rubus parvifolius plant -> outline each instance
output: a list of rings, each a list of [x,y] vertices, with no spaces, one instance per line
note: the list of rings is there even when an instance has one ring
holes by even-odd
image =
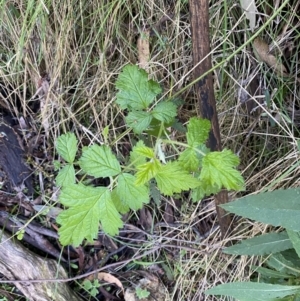
[[[56,178],[57,185],[61,187],[59,199],[61,204],[69,208],[58,214],[57,221],[61,226],[59,230],[60,242],[64,245],[78,245],[85,239],[91,241],[96,238],[100,227],[104,232],[110,235],[116,235],[123,224],[120,216],[130,210],[137,210],[150,201],[151,195],[150,186],[155,185],[160,194],[168,196],[190,190],[193,201],[201,200],[204,196],[219,192],[223,187],[229,190],[241,190],[244,185],[243,179],[236,167],[239,163],[239,158],[230,151],[225,149],[221,152],[211,152],[205,145],[210,129],[210,121],[194,117],[189,120],[185,133],[186,139],[179,142],[169,138],[169,129],[178,126],[176,102],[171,100],[156,100],[162,90],[157,82],[148,79],[148,73],[134,65],[126,65],[119,75],[115,85],[118,90],[115,103],[125,112],[126,125],[135,133],[139,140],[132,148],[127,165],[121,165],[113,151],[110,143],[96,144],[83,148],[81,157],[75,162],[78,142],[73,132],[59,136],[56,142],[56,148],[58,153],[65,162],[61,168]],[[110,178],[110,184],[106,187],[96,187],[86,184],[76,176],[76,170],[81,174],[97,178]],[[169,154],[163,151],[168,144]],[[103,135],[107,141],[107,128]]]

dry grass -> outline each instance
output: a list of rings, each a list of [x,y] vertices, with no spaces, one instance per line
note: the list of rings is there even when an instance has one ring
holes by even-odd
[[[90,143],[103,140],[102,131],[108,125],[110,141],[117,140],[116,150],[130,141],[131,137],[120,138],[121,133],[125,131],[122,114],[113,103],[115,96],[114,82],[122,67],[129,63],[137,63],[137,40],[142,30],[151,29],[149,73],[163,85],[165,95],[179,94],[186,104],[180,109],[179,118],[184,122],[197,113],[197,98],[191,87],[181,92],[192,79],[191,39],[187,1],[142,1],[138,0],[92,1],[53,1],[49,4],[42,0],[6,1],[2,0],[0,6],[0,83],[8,95],[0,97],[0,106],[11,110],[14,116],[24,116],[33,127],[44,133],[48,147],[47,152],[52,155],[54,151],[52,146],[57,136],[69,130],[74,131],[81,140]],[[282,61],[289,71],[290,78],[283,78],[254,56],[251,44],[247,43],[252,34],[248,27],[237,1],[211,1],[211,20],[212,60],[214,65],[224,62],[222,66],[214,70],[215,88],[221,131],[224,145],[240,155],[241,169],[246,180],[247,194],[299,185],[299,157],[297,143],[299,136],[300,115],[298,49],[299,25],[298,1],[291,1],[268,26],[264,25],[269,16],[276,12],[273,1],[260,3],[259,28],[265,27],[260,35],[271,47],[271,51]],[[227,241],[236,241],[266,231],[266,226],[239,220],[233,234],[225,241],[221,241],[218,229],[201,241],[191,231],[196,221],[215,220],[214,208],[203,209],[199,204],[190,204],[179,213],[178,219],[187,226],[176,232],[171,240],[165,231],[158,240],[171,243],[173,238],[180,239],[182,245],[198,248],[201,252],[180,252],[175,262],[165,259],[173,274],[173,289],[169,291],[171,300],[209,300],[202,292],[216,284],[249,278],[249,266],[254,259],[234,257],[220,253]],[[249,91],[250,99],[247,105],[240,103],[237,96],[242,81],[249,81],[242,86]],[[154,213],[157,223],[163,214],[162,209],[152,207]],[[37,112],[32,109],[38,95],[41,100],[41,109]],[[232,58],[227,60],[242,44],[246,46]],[[20,103],[16,102],[15,95],[19,97]]]

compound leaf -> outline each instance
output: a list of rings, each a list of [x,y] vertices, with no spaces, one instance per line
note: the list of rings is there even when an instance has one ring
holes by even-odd
[[[149,202],[149,190],[145,185],[141,185],[137,186],[135,183],[136,181],[136,177],[132,175],[127,173],[122,173],[118,178],[117,193],[122,203],[126,206],[127,206],[133,210],[137,210],[142,208],[143,204]]]
[[[162,165],[161,165],[160,161],[156,159],[152,159],[151,161],[147,162],[144,164],[137,166],[136,180],[135,184],[138,185],[142,185],[146,183],[151,179],[154,178],[160,169]]]
[[[121,109],[138,110],[146,109],[152,103],[155,98],[162,90],[158,83],[157,83],[152,80],[148,80],[148,74],[143,70],[134,65],[128,65],[123,68],[122,73],[120,73],[116,82],[116,87],[119,91],[117,94],[116,102],[120,105]]]
[[[177,108],[175,104],[171,102],[168,102],[165,101],[161,102],[156,106],[155,107],[151,113],[152,113],[153,117],[165,123],[169,123],[173,121],[175,116],[177,115]]]
[[[282,232],[280,233],[270,233],[262,235],[252,238],[244,240],[240,243],[230,247],[226,248],[223,252],[228,254],[245,255],[264,255],[283,251],[289,249],[294,248],[286,232]]]
[[[63,205],[71,207],[57,215],[57,222],[62,225],[59,230],[60,241],[63,246],[70,245],[78,246],[84,238],[91,242],[97,237],[99,226],[99,220],[100,220],[103,230],[106,234],[114,235],[118,233],[118,229],[122,227],[123,224],[119,214],[112,201],[110,191],[104,187],[89,187],[82,185],[73,184],[62,188],[60,196],[60,201]]]
[[[187,127],[187,141],[190,146],[198,146],[198,145],[206,143],[207,140],[209,135],[211,124],[210,126],[210,121],[206,119],[201,119],[194,117],[192,118],[191,118]]]
[[[239,163],[239,158],[230,151],[225,149],[221,152],[212,152],[207,154],[202,160],[202,167],[200,177],[200,179],[205,181],[212,187],[216,186],[220,189],[224,187],[229,190],[239,190],[243,189],[244,181],[240,173],[235,168]]]
[[[57,138],[56,143],[56,148],[58,153],[63,159],[69,163],[73,163],[77,152],[77,144],[78,142],[74,133],[69,133],[61,135]]]
[[[293,188],[285,190],[279,190],[247,196],[220,206],[230,212],[244,217],[275,226],[280,226],[295,231],[300,231],[300,205],[299,201],[300,193],[300,188]]]
[[[97,177],[105,177],[114,176],[120,173],[121,169],[120,165],[118,161],[113,153],[109,147],[104,145],[100,146],[95,144],[88,148],[84,150],[81,157],[79,161],[80,166],[83,170],[83,171],[92,176]]]
[[[61,169],[56,177],[56,184],[61,187],[64,186],[75,183],[75,170],[73,165],[72,164],[68,164]]]
[[[286,296],[292,295],[299,292],[300,286],[277,285],[264,283],[244,282],[236,282],[232,283],[228,283],[220,285],[210,289],[205,292],[206,295],[217,295],[230,296],[239,300],[265,301],[274,300],[277,298],[282,298]]]
[[[125,119],[128,126],[133,128],[134,132],[138,134],[142,133],[142,132],[148,128],[151,122],[152,118],[152,117],[148,112],[142,111],[131,111]]]
[[[200,185],[202,183],[193,177],[185,170],[183,170],[181,165],[177,162],[168,162],[166,165],[162,165],[155,177],[158,187],[162,194],[169,195],[173,195],[174,193],[178,193],[184,190],[189,190],[190,188],[194,188]]]

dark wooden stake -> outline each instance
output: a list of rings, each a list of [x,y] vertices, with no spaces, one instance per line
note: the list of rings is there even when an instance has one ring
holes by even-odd
[[[209,0],[189,0],[190,20],[192,33],[193,55],[194,79],[197,79],[212,68],[210,52],[209,25]],[[199,98],[200,117],[210,120],[212,127],[208,142],[208,147],[213,151],[219,151],[222,149],[218,119],[216,108],[215,96],[214,95],[212,74],[210,72],[208,75],[198,81],[195,85],[196,92]],[[224,190],[217,194],[215,198],[216,209],[222,236],[224,237],[228,231],[231,223],[230,216],[218,205],[228,203],[228,193]]]

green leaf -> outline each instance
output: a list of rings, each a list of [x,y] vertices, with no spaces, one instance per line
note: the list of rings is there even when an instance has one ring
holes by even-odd
[[[137,149],[145,147],[145,145],[143,141],[141,140],[139,141],[138,141],[136,145],[135,145],[130,153],[130,161],[136,168],[139,165],[145,164],[146,162],[146,157],[145,157],[143,152],[137,151],[136,151]]]
[[[128,205],[123,202],[122,201],[119,196],[117,192],[116,188],[114,188],[111,193],[111,195],[112,201],[116,208],[119,213],[123,214],[127,213],[130,209]]]
[[[300,259],[300,232],[298,231],[294,231],[287,229],[286,228],[287,233],[292,244],[295,250],[299,257]]]
[[[175,104],[171,102],[164,101],[162,102],[161,102],[157,105],[156,106],[151,113],[153,116],[155,118],[165,123],[169,123],[173,121],[175,116],[177,115],[177,108]]]
[[[252,238],[241,241],[239,244],[226,248],[223,252],[227,254],[248,255],[264,255],[283,251],[289,249],[294,248],[286,232],[282,232],[280,233],[271,233],[265,234]]]
[[[137,186],[135,183],[136,181],[136,177],[132,175],[127,173],[122,173],[118,178],[117,193],[123,204],[124,204],[133,210],[137,210],[142,208],[144,203],[148,203],[149,201],[149,190],[145,185],[141,185]]]
[[[300,201],[299,203],[300,192],[300,188],[291,188],[293,189],[281,190],[277,190],[270,192],[262,193],[255,195],[251,195],[223,205],[221,207],[230,212],[248,218],[275,226],[280,226],[295,231],[300,231]]]
[[[83,171],[92,176],[97,177],[104,177],[115,176],[121,172],[121,168],[119,163],[115,156],[112,152],[110,148],[104,145],[100,146],[95,144],[88,148],[84,150],[81,157],[79,161],[80,166],[83,170]]]
[[[133,128],[134,132],[138,134],[142,133],[142,132],[148,128],[151,122],[152,118],[152,117],[150,114],[150,113],[143,111],[131,111],[125,119],[128,126]]]
[[[69,163],[73,163],[77,152],[77,144],[78,142],[74,133],[69,133],[61,135],[57,138],[56,143],[56,149],[58,153],[63,159]]]
[[[134,149],[134,151],[140,155],[150,159],[154,159],[155,157],[155,155],[153,149],[145,146],[146,145],[139,145],[141,146],[136,146]]]
[[[287,273],[285,274],[293,275],[299,277],[300,273],[300,261],[298,256],[295,252],[294,250],[288,250],[280,253],[276,253],[271,255],[268,259],[266,264],[270,267],[282,273]]]
[[[215,186],[213,187],[210,186],[207,182],[201,181],[201,185],[192,190],[191,199],[192,197],[193,202],[197,202],[202,200],[205,196],[209,196],[209,195],[218,193],[220,190],[219,188]]]
[[[110,191],[104,187],[89,187],[82,185],[73,184],[62,188],[59,200],[63,205],[71,207],[58,215],[57,221],[61,226],[59,230],[60,240],[61,244],[65,246],[71,244],[77,247],[85,238],[91,242],[97,237],[100,220],[104,232],[111,235],[116,235],[123,224],[119,214],[112,201]]]
[[[270,278],[286,279],[293,278],[294,276],[287,274],[283,274],[285,273],[275,271],[267,268],[254,266],[251,266],[251,269],[256,272],[263,276]]]
[[[148,74],[143,70],[134,65],[128,65],[123,68],[122,73],[120,73],[116,82],[116,87],[119,91],[117,94],[116,102],[120,105],[121,109],[138,110],[144,109],[148,108],[150,104],[154,101],[155,97],[162,91],[158,83],[157,83],[152,80],[148,80]]]
[[[60,187],[69,185],[70,184],[74,184],[75,182],[75,170],[73,165],[72,164],[68,164],[61,169],[56,177],[56,182],[57,186],[61,186]]]
[[[181,165],[177,162],[170,162],[165,165],[162,165],[155,177],[158,187],[161,192],[166,195],[173,195],[174,193],[178,193],[184,190],[189,190],[190,188],[194,188],[200,185],[200,181],[196,179],[185,170],[182,169]]]
[[[243,189],[244,181],[239,171],[234,168],[239,164],[239,158],[230,151],[225,149],[221,152],[213,152],[209,153],[203,158],[202,163],[202,167],[200,177],[200,179],[206,181],[211,187],[215,186],[220,189],[224,187],[229,190],[239,190]]]
[[[181,165],[184,169],[188,171],[193,172],[198,170],[200,166],[200,161],[197,155],[197,154],[193,148],[187,148],[181,153],[179,157],[179,161]]]
[[[135,185],[142,185],[146,183],[151,179],[154,178],[160,169],[162,165],[161,165],[160,161],[156,159],[152,159],[152,160],[144,164],[137,166],[136,181]]]
[[[209,120],[196,118],[197,117],[194,117],[189,120],[189,123],[187,127],[188,131],[187,132],[187,141],[190,146],[195,146],[206,143],[208,139],[209,134],[211,125],[210,124]]]
[[[150,292],[148,290],[140,288],[141,287],[137,287],[136,290],[136,294],[139,299],[143,299],[148,297],[150,294]]]
[[[208,295],[215,295],[230,296],[239,300],[265,301],[272,300],[272,301],[276,298],[282,298],[286,296],[292,295],[298,292],[300,288],[300,286],[276,285],[263,283],[245,282],[236,282],[232,283],[228,283],[220,285],[206,291],[205,294]]]

